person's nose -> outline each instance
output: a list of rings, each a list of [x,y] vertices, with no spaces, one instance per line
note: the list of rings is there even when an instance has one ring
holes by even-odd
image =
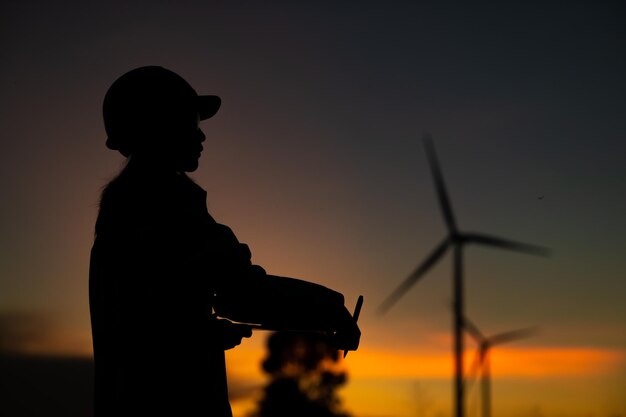
[[[197,136],[199,140],[201,143],[205,141],[206,140],[206,136],[202,130],[200,129],[198,129],[197,134]]]

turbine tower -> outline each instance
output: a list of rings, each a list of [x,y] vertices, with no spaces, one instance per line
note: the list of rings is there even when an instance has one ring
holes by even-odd
[[[475,340],[478,345],[478,350],[475,358],[470,370],[469,375],[473,380],[480,367],[481,371],[481,395],[482,417],[491,417],[491,376],[489,352],[491,348],[495,346],[529,337],[537,332],[537,328],[526,328],[497,334],[486,338],[475,325],[467,319],[464,319],[464,326],[467,331]]]
[[[463,357],[464,348],[463,343],[464,298],[463,275],[463,249],[466,244],[477,244],[543,256],[550,254],[547,249],[537,246],[513,241],[478,233],[460,231],[456,223],[441,171],[430,135],[426,134],[424,138],[425,149],[434,181],[439,203],[447,229],[448,233],[441,243],[436,247],[408,278],[397,287],[379,307],[379,312],[384,314],[451,248],[453,252],[453,330],[454,334],[453,345],[455,364],[454,398],[455,404],[454,408],[456,417],[464,417]]]

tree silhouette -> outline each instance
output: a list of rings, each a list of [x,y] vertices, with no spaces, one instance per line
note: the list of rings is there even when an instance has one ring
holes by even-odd
[[[268,340],[268,355],[263,362],[263,369],[271,378],[264,390],[264,395],[252,417],[349,417],[349,414],[342,410],[340,400],[337,395],[337,389],[347,382],[347,374],[338,368],[339,351],[332,347],[327,337],[317,333],[296,333],[278,332],[271,335]]]

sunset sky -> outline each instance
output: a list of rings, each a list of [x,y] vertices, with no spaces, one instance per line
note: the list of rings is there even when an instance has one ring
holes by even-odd
[[[549,259],[474,247],[466,250],[466,312],[486,335],[534,325],[541,330],[531,338],[494,348],[492,359],[494,415],[505,417],[626,417],[626,8],[618,2],[532,2],[471,2],[433,6],[405,1],[231,2],[64,2],[3,2],[0,8],[0,337],[0,349],[48,355],[92,355],[87,293],[88,265],[99,192],[123,165],[124,157],[105,148],[101,101],[109,85],[124,72],[141,65],[160,65],[182,74],[200,94],[219,94],[224,102],[217,116],[201,125],[207,137],[200,168],[191,176],[207,191],[209,211],[252,248],[253,261],[271,273],[314,281],[344,293],[350,310],[361,293],[366,297],[360,321],[362,346],[343,361],[351,380],[342,393],[346,410],[359,417],[449,416],[452,410],[451,301],[451,258],[447,256],[384,317],[376,315],[376,307],[444,237],[445,231],[421,139],[424,132],[432,132],[459,227],[550,247],[555,253]],[[267,334],[260,333],[227,355],[235,417],[244,417],[264,380],[259,367]],[[470,414],[478,416],[478,384],[467,398]],[[475,345],[467,339],[469,362]]]

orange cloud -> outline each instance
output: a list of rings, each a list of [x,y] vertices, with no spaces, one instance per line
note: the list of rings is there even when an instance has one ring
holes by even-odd
[[[589,376],[602,374],[611,371],[615,366],[626,362],[626,350],[616,350],[592,348],[547,348],[538,347],[534,348],[503,348],[492,351],[492,370],[499,376],[541,377],[562,376]]]
[[[527,348],[503,348],[492,351],[491,362],[492,374],[496,377],[544,377],[585,376],[601,374],[607,372],[626,361],[626,351],[588,348],[531,347]],[[453,367],[451,353],[412,353],[383,350],[362,350],[353,355],[346,364],[352,378],[449,378],[452,374]],[[466,352],[465,361],[468,366],[473,358],[473,352]]]

